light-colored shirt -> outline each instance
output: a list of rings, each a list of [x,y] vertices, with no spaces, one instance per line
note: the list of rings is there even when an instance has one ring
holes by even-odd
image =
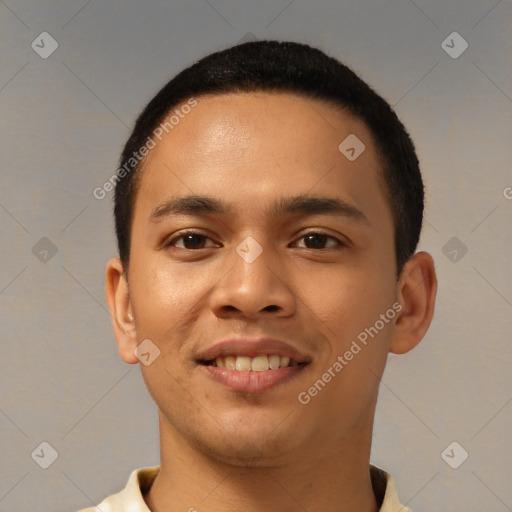
[[[143,494],[147,493],[160,469],[159,465],[154,467],[142,468],[132,472],[124,489],[118,493],[110,496],[95,507],[84,509],[78,512],[151,512],[147,506],[143,498]],[[379,512],[412,512],[409,508],[402,505],[399,501],[393,479],[388,473],[370,464],[370,473],[373,490],[377,501],[380,505]]]

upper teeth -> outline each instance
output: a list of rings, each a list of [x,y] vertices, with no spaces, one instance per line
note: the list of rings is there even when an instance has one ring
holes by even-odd
[[[215,366],[226,368],[230,370],[249,371],[265,371],[269,369],[276,369],[280,367],[285,367],[300,364],[295,361],[291,361],[289,357],[276,355],[259,355],[254,357],[242,356],[230,356],[215,358]]]

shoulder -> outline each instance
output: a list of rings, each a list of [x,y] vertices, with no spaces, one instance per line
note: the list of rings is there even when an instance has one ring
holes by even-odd
[[[394,481],[390,474],[376,466],[370,465],[370,473],[373,490],[380,507],[379,512],[413,512],[408,508],[400,503]]]
[[[151,486],[160,469],[160,465],[151,467],[137,469],[132,472],[125,487],[121,491],[106,498],[96,506],[83,509],[77,512],[124,512],[128,505],[133,512],[150,512],[143,499],[143,495]]]

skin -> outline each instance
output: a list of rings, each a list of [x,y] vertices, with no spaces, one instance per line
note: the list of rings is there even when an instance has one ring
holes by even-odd
[[[150,366],[140,365],[143,377],[158,407],[161,444],[161,470],[145,499],[151,511],[215,510],[274,511],[378,511],[378,506],[370,484],[369,463],[372,429],[379,384],[389,352],[406,353],[420,343],[432,320],[437,284],[433,261],[428,253],[418,252],[409,260],[397,281],[392,216],[385,196],[379,158],[367,127],[359,120],[327,104],[286,93],[236,93],[198,98],[198,105],[151,151],[144,165],[134,211],[129,269],[126,273],[119,259],[109,260],[106,273],[106,293],[121,358],[127,363],[140,363],[132,352],[141,341],[149,338],[162,352]],[[312,362],[293,379],[259,395],[237,393],[210,378],[204,368],[195,363],[199,352],[226,338],[241,336],[272,336],[287,341],[310,358]],[[322,214],[271,218],[265,210],[277,199],[300,194],[339,198],[362,210],[368,221]],[[396,301],[404,307],[306,406],[297,401],[298,393],[308,390],[349,346],[361,331],[372,326]],[[232,215],[171,215],[150,222],[151,213],[168,198],[193,194],[208,195],[232,204]],[[338,151],[340,142],[353,132],[367,147],[353,163]],[[264,248],[262,254],[249,265],[237,254],[236,247],[250,235]],[[176,238],[188,227],[206,236],[194,244]],[[331,235],[316,245],[304,236],[310,231]]]

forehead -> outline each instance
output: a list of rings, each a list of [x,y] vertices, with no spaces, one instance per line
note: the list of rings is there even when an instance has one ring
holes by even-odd
[[[249,149],[265,149],[259,155],[259,159],[270,158],[287,151],[289,157],[301,158],[306,155],[310,158],[320,159],[320,151],[327,150],[329,156],[339,156],[338,146],[345,135],[358,134],[373,151],[372,137],[365,124],[359,119],[331,103],[316,100],[294,93],[261,91],[200,96],[197,100],[197,106],[179,119],[174,115],[174,120],[179,122],[164,133],[163,139],[151,156],[156,156],[167,146],[186,148],[189,157],[208,158],[219,157],[221,153],[232,156]],[[179,112],[183,104],[172,110]],[[175,153],[178,159],[184,156],[182,150],[181,155]]]
[[[148,207],[158,205],[171,195],[209,195],[237,205],[239,209],[264,214],[268,200],[273,202],[280,197],[310,193],[337,196],[364,211],[366,206],[383,206],[382,171],[370,132],[362,121],[331,105],[290,93],[257,92],[201,96],[196,98],[198,104],[180,117],[179,122],[166,132],[150,152],[143,166],[136,206],[137,211],[140,200]],[[351,146],[358,152],[364,149],[356,159],[349,159]]]

